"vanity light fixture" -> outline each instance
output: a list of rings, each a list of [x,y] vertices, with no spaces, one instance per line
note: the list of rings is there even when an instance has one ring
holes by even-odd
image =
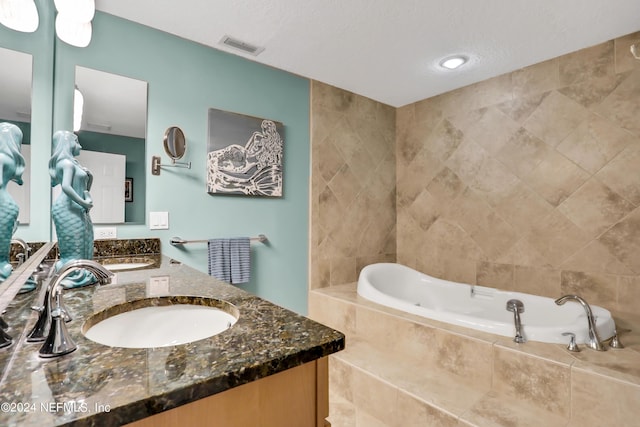
[[[39,25],[39,18],[37,9],[34,0],[0,0],[0,23],[5,26],[13,30],[28,33],[36,31]]]
[[[449,70],[453,70],[458,68],[468,62],[468,58],[464,56],[460,55],[454,55],[456,56],[451,56],[444,59],[439,63],[441,67],[445,68]]]
[[[56,19],[55,27],[58,38],[68,44],[78,47],[86,47],[90,43],[92,35],[92,26],[91,22],[95,14],[95,0],[54,0],[55,6],[58,13]]]

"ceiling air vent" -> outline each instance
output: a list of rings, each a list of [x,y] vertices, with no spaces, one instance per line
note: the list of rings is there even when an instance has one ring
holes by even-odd
[[[261,53],[264,49],[264,47],[255,46],[251,44],[247,43],[231,37],[226,34],[220,41],[220,43],[227,46],[235,49],[240,50],[251,55],[256,56]]]

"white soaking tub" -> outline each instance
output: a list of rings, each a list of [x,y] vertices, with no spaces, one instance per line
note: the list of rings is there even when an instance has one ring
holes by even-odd
[[[515,337],[514,314],[506,310],[507,301],[513,299],[521,300],[524,305],[524,312],[520,314],[524,338],[530,341],[567,344],[570,337],[561,335],[568,332],[576,334],[576,343],[584,343],[588,341],[588,323],[584,308],[578,302],[570,301],[560,306],[554,303],[554,299],[534,295],[460,283],[435,278],[400,264],[390,263],[379,263],[366,266],[360,273],[357,288],[359,296],[379,304],[438,321],[504,336]],[[610,312],[602,307],[590,305],[596,322],[596,329],[602,341],[614,336],[615,324]]]

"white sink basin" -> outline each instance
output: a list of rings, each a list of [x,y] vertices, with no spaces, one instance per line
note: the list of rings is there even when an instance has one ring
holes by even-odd
[[[101,264],[107,269],[111,271],[120,271],[136,269],[147,267],[154,264],[154,260],[143,258],[135,258],[126,261],[128,262],[121,261],[120,263],[118,259],[113,260],[107,259],[102,261]]]
[[[225,331],[235,324],[238,318],[236,307],[224,301],[204,298],[184,297],[163,297],[140,300],[112,307],[91,317],[82,328],[87,339],[112,347],[139,348],[149,348],[179,345],[207,338]]]
[[[145,267],[151,264],[149,263],[115,263],[113,264],[105,264],[104,267],[109,270],[112,271],[118,271],[127,270]]]

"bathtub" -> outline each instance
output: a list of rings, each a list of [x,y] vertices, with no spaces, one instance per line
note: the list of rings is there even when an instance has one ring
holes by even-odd
[[[524,303],[524,312],[520,314],[524,337],[529,341],[569,344],[569,337],[561,335],[566,332],[575,333],[577,343],[585,343],[588,339],[588,325],[586,315],[582,306],[574,301],[570,301],[561,306],[556,305],[553,299],[524,293],[505,291],[487,287],[464,284],[435,278],[400,264],[388,263],[377,263],[364,267],[359,276],[357,287],[358,295],[373,302],[427,318],[435,320],[508,337],[515,337],[514,314],[506,310],[506,302],[511,299],[518,299]],[[610,312],[602,307],[590,305],[596,321],[597,331],[601,340],[608,339],[614,335],[615,325]]]

